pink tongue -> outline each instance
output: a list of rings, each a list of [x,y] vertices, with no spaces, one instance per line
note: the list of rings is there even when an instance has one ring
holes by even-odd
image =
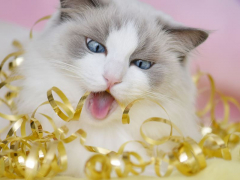
[[[92,94],[92,97],[90,107],[91,114],[97,119],[105,119],[108,114],[110,110],[111,106],[115,99],[110,94],[106,92],[104,92],[100,93]]]

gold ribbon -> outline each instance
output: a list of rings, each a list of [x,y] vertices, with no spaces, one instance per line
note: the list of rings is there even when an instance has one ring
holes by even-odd
[[[50,15],[46,16],[45,16],[36,21],[32,27],[30,31],[30,32],[29,36],[31,40],[33,37],[33,29],[37,23],[38,25],[39,22],[43,22],[42,21],[50,19],[52,16]]]

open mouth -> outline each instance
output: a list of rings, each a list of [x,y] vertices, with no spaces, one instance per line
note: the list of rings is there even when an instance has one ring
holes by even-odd
[[[109,93],[105,91],[106,92],[103,92],[91,93],[88,98],[87,103],[87,107],[89,111],[93,118],[98,119],[96,120],[101,120],[105,119],[116,109],[117,105],[117,103],[114,97]]]

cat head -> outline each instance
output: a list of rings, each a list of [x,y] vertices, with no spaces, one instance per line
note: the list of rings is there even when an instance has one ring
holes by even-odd
[[[166,15],[143,3],[133,0],[61,0],[61,7],[58,13],[54,17],[50,25],[37,41],[39,45],[37,49],[46,66],[50,66],[58,72],[51,76],[46,81],[50,81],[55,78],[57,82],[64,77],[71,77],[72,84],[78,84],[80,90],[92,92],[88,101],[88,107],[90,113],[94,119],[104,119],[108,116],[114,105],[115,100],[124,104],[126,104],[138,98],[149,98],[157,100],[163,104],[171,101],[185,103],[192,103],[194,98],[194,89],[188,69],[188,57],[189,53],[207,39],[208,35],[205,31],[197,29],[185,27],[175,22]],[[68,87],[70,91],[74,87],[77,93],[76,85]]]

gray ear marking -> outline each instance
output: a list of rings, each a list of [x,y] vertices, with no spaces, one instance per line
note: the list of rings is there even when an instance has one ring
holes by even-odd
[[[208,38],[209,34],[205,31],[199,29],[189,28],[175,28],[171,29],[168,29],[165,31],[172,35],[184,44],[185,44],[188,49],[191,50],[195,48],[201,44]]]
[[[174,42],[181,46],[188,52],[192,50],[201,44],[208,38],[210,31],[207,31],[195,28],[185,27],[178,23],[170,23],[159,18],[157,18],[156,21],[157,25],[158,25],[162,28],[160,29],[164,31],[167,33],[172,37]]]
[[[61,6],[61,8],[77,8],[79,6],[87,6],[85,5],[90,6],[94,6],[98,5],[95,3],[98,1],[94,0],[60,0]]]
[[[90,7],[99,8],[97,7],[102,7],[108,4],[112,0],[60,0],[61,10],[62,8],[60,19],[63,20],[70,18],[70,15],[66,12],[70,9],[74,10],[78,10],[79,8],[79,11],[85,8]]]
[[[201,44],[208,38],[209,34],[209,32],[199,29],[194,28],[190,28],[181,26],[174,26],[164,25],[166,26],[162,26],[162,30],[163,30],[168,34],[170,35],[172,39],[171,43],[174,47],[172,50],[176,52],[177,52],[179,61],[183,66],[186,62],[187,58],[186,58],[188,53],[197,47]]]
[[[76,8],[81,6],[84,7],[82,6],[96,7],[100,7],[105,5],[111,1],[109,0],[60,0],[61,6],[61,8]]]

